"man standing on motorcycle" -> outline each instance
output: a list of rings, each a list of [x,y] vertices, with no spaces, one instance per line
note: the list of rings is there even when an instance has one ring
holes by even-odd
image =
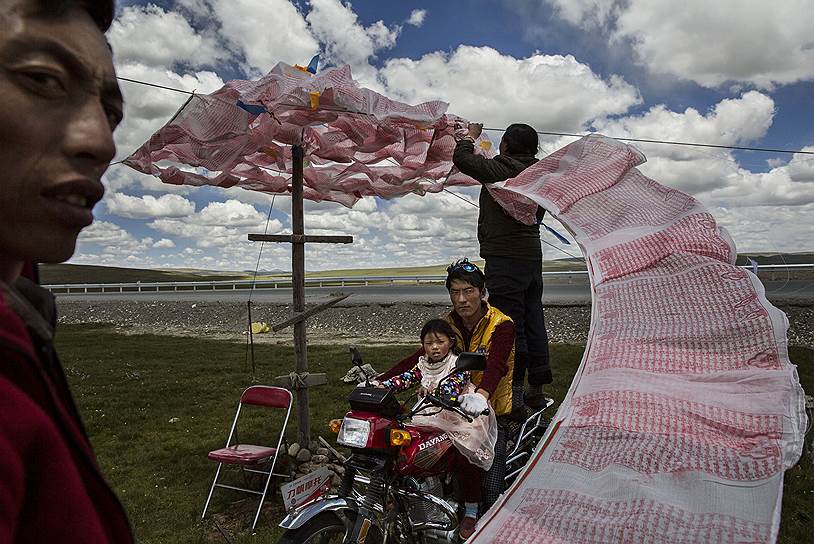
[[[472,382],[477,386],[476,393],[481,395],[491,404],[498,421],[498,434],[495,446],[495,457],[491,469],[484,474],[481,511],[485,512],[505,489],[507,425],[512,408],[512,375],[514,363],[514,345],[515,331],[512,319],[485,301],[485,278],[483,272],[474,264],[463,258],[450,265],[447,269],[446,285],[453,308],[445,318],[452,326],[457,338],[457,344],[465,351],[484,351],[487,355],[486,369],[482,372],[472,372]],[[383,380],[402,373],[416,365],[420,356],[425,355],[423,347],[377,378]],[[461,408],[467,412],[466,404],[462,403]]]

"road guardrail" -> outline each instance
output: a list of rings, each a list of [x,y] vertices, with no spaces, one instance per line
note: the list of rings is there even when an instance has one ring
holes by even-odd
[[[251,289],[253,284],[255,289],[291,288],[291,277],[266,278],[255,281],[248,279],[205,281],[151,282],[63,284],[44,285],[54,294],[64,294],[79,293],[88,294],[172,291],[225,290]],[[446,275],[403,275],[401,276],[357,276],[313,277],[304,279],[306,286],[314,287],[383,284],[408,284],[441,283],[446,279]],[[773,271],[780,269],[807,270],[814,269],[814,264],[782,264],[780,265],[758,265],[758,271],[768,270]],[[587,270],[575,271],[543,272],[543,278],[566,277],[569,281],[587,276]],[[742,268],[752,269],[751,265]]]

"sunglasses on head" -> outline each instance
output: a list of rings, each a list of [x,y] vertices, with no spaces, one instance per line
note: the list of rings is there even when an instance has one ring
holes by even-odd
[[[465,259],[459,262],[450,265],[447,269],[447,273],[454,272],[458,270],[463,270],[466,272],[473,272],[480,269],[476,265]]]

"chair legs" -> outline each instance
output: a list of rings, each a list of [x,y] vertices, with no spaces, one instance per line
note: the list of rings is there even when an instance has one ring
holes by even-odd
[[[200,519],[204,519],[206,513],[216,487],[222,487],[238,491],[242,491],[258,495],[260,495],[259,503],[252,523],[251,530],[254,531],[266,497],[271,480],[274,475],[274,469],[276,465],[276,454],[268,472],[257,470],[251,470],[251,472],[260,473],[266,475],[265,483],[262,492],[252,490],[247,488],[245,489],[229,485],[222,484],[218,484],[218,480],[223,464],[219,462],[218,467]]]
[[[212,497],[215,488],[217,483],[218,479],[223,463],[219,463],[216,472],[214,479],[207,498],[201,517],[202,520],[204,518]]]

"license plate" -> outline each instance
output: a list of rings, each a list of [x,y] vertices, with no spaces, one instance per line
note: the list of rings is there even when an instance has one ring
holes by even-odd
[[[332,473],[327,467],[322,467],[291,482],[283,484],[280,488],[285,508],[290,512],[298,507],[315,500],[329,491],[331,487],[332,479]]]

